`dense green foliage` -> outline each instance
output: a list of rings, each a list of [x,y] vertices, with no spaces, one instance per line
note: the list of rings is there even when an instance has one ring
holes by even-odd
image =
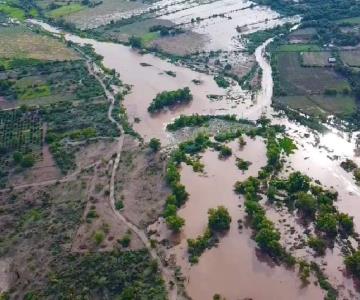
[[[189,262],[193,264],[197,263],[201,255],[206,249],[210,249],[218,243],[218,239],[214,234],[209,228],[207,228],[204,234],[200,236],[199,236],[195,239],[188,239],[187,242],[188,246]]]
[[[152,151],[156,152],[160,150],[161,147],[161,143],[159,139],[153,138],[152,138],[149,143],[149,147]]]
[[[345,264],[346,266],[351,272],[355,277],[360,278],[360,251],[356,251],[351,255],[347,256],[345,259]]]
[[[310,237],[308,241],[308,243],[309,247],[313,249],[318,255],[322,255],[325,254],[326,246],[327,248],[326,242],[324,239],[316,237]]]
[[[230,228],[231,218],[227,209],[223,206],[218,206],[220,207],[210,209],[208,212],[209,217],[208,218],[208,225],[210,230],[213,231],[224,231],[229,229]]]
[[[192,96],[189,87],[184,87],[186,88],[176,90],[174,91],[165,91],[161,93],[158,94],[153,100],[148,108],[149,113],[154,113],[159,111],[166,107],[171,107],[177,104],[184,104],[188,103],[192,100]]]
[[[133,299],[166,299],[166,291],[157,266],[157,262],[151,261],[149,254],[144,250],[134,252],[130,251],[124,252],[115,251],[111,253],[96,253],[85,255],[70,255],[67,259],[63,267],[58,270],[52,275],[51,282],[46,293],[53,298],[67,299],[74,298],[97,298],[110,297],[124,300]]]
[[[222,76],[218,75],[220,76],[215,76],[214,79],[218,86],[222,88],[226,88],[225,89],[229,87],[230,85],[229,81]]]

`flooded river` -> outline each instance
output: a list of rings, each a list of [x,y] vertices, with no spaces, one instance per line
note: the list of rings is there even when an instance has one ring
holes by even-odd
[[[360,163],[354,152],[355,145],[354,138],[349,138],[343,133],[332,130],[324,135],[313,133],[307,129],[284,118],[275,117],[271,105],[273,81],[270,66],[264,55],[266,45],[272,41],[270,39],[256,50],[255,56],[262,70],[262,88],[253,102],[247,93],[236,87],[225,90],[218,87],[211,76],[199,73],[190,69],[172,64],[151,54],[142,55],[126,46],[81,38],[70,34],[65,34],[65,39],[81,44],[91,44],[97,53],[104,57],[104,65],[118,72],[122,81],[132,86],[131,92],[124,101],[130,120],[141,119],[134,123],[134,129],[147,140],[153,137],[160,138],[164,145],[169,144],[171,139],[165,128],[166,124],[181,114],[234,114],[254,120],[264,114],[272,118],[274,123],[282,124],[287,127],[287,132],[296,142],[298,150],[287,159],[287,165],[321,181],[327,187],[334,187],[339,193],[338,207],[340,211],[353,215],[357,231],[360,231],[360,211],[359,207],[360,191],[353,178],[339,166],[340,159],[351,158]],[[273,265],[259,254],[251,237],[251,230],[245,227],[239,232],[237,220],[244,219],[243,200],[233,193],[233,186],[235,182],[256,174],[261,167],[266,164],[265,147],[261,139],[249,140],[243,151],[239,151],[235,142],[231,144],[234,155],[226,160],[219,160],[215,152],[209,151],[203,154],[202,161],[205,165],[205,175],[194,173],[189,166],[182,166],[181,179],[190,195],[189,201],[178,212],[186,221],[186,225],[180,237],[178,245],[170,249],[168,255],[175,255],[177,264],[181,266],[186,279],[186,290],[193,299],[211,299],[216,292],[230,299],[242,299],[246,297],[256,299],[324,299],[323,291],[312,283],[303,287],[295,271]],[[205,252],[197,265],[191,267],[187,261],[186,239],[202,234],[206,226],[208,209],[222,204],[227,207],[232,217],[231,230],[220,241],[218,247]],[[152,116],[147,112],[147,108],[154,97],[162,91],[181,88],[189,86],[194,97],[190,104]],[[344,277],[342,259],[339,250],[326,256],[324,260],[328,266],[325,270],[335,285],[342,291],[340,295],[350,295],[355,292],[352,280]],[[250,169],[243,174],[235,165],[235,155],[252,162]],[[55,28],[43,23],[32,21],[55,33],[59,33]],[[218,100],[210,100],[208,95],[217,95]],[[168,75],[166,71],[175,72],[175,77]],[[193,84],[194,79],[202,81],[199,85]],[[220,41],[214,37],[213,42]]]

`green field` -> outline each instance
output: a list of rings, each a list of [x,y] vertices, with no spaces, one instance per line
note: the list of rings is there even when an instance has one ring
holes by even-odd
[[[9,16],[10,17],[21,21],[25,19],[25,14],[23,10],[19,8],[6,4],[0,4],[0,13],[3,13]]]
[[[352,18],[347,18],[338,20],[337,23],[340,24],[344,23],[356,25],[360,24],[360,17],[354,17]]]
[[[75,3],[73,4],[65,5],[53,10],[48,13],[50,17],[55,18],[60,18],[78,12],[82,10],[87,7],[80,4]]]
[[[315,51],[321,51],[321,49],[318,45],[312,44],[285,44],[280,46],[275,50],[278,52],[298,52]]]
[[[352,114],[356,109],[356,102],[355,98],[351,96],[341,95],[336,96],[314,95],[309,96],[288,96],[278,97],[273,100],[289,106],[292,108],[299,110],[307,114],[312,115],[334,114],[342,116]]]

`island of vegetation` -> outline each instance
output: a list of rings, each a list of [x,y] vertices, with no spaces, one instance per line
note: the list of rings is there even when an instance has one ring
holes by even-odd
[[[172,91],[165,91],[161,93],[158,94],[152,101],[149,107],[148,108],[148,112],[153,113],[159,112],[165,108],[172,107],[179,104],[185,104],[189,103],[192,99],[193,97],[188,87],[185,87],[185,88]]]

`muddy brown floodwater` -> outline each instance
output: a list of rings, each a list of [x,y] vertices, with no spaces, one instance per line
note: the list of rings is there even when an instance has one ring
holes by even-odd
[[[234,181],[244,180],[250,176],[256,176],[261,167],[266,165],[266,151],[264,143],[261,139],[252,140],[247,138],[247,145],[240,151],[236,141],[229,144],[233,151],[233,156],[225,160],[220,160],[216,151],[206,151],[201,160],[205,167],[205,175],[194,173],[191,167],[184,165],[181,171],[181,180],[190,196],[184,207],[179,210],[179,215],[186,220],[180,244],[171,249],[169,253],[175,253],[178,263],[182,268],[183,273],[187,278],[186,287],[189,294],[193,299],[211,299],[217,292],[227,299],[237,299],[250,298],[258,300],[303,299],[322,299],[323,293],[321,289],[312,284],[306,287],[301,287],[301,282],[293,270],[288,270],[283,267],[272,264],[257,254],[255,242],[251,238],[251,228],[245,228],[239,231],[237,221],[244,218],[245,214],[243,204],[243,199],[236,196],[233,190]],[[199,263],[193,266],[188,263],[186,238],[194,238],[203,233],[207,225],[208,216],[207,212],[209,208],[213,208],[223,204],[228,209],[232,219],[231,227],[228,233],[220,239],[218,247],[204,252],[199,259]],[[235,156],[253,162],[248,171],[242,172],[235,166]]]
[[[305,173],[314,179],[319,179],[327,188],[334,187],[339,193],[339,199],[336,204],[341,212],[346,212],[353,216],[357,231],[360,232],[360,211],[359,207],[360,191],[351,174],[346,173],[339,165],[343,159],[348,158],[360,162],[354,151],[355,145],[355,135],[349,139],[346,135],[331,128],[327,134],[323,135],[313,132],[298,124],[291,122],[286,118],[275,117],[271,105],[273,81],[270,66],[264,55],[266,45],[272,40],[269,40],[256,50],[256,59],[263,71],[261,91],[257,95],[254,104],[247,93],[234,86],[227,90],[218,88],[212,77],[186,68],[174,65],[150,54],[142,55],[127,47],[112,43],[106,43],[65,34],[66,39],[81,44],[87,43],[93,45],[96,52],[104,57],[104,65],[117,71],[124,83],[132,85],[131,94],[126,96],[124,103],[131,121],[139,117],[140,123],[134,123],[134,128],[147,140],[153,137],[161,138],[163,144],[171,144],[171,137],[165,130],[166,124],[181,114],[225,114],[234,113],[238,116],[255,120],[264,112],[275,123],[285,125],[287,134],[295,140],[298,150],[287,159],[287,166]],[[195,300],[210,299],[215,293],[219,293],[229,299],[250,298],[257,299],[324,299],[323,291],[312,283],[306,287],[302,287],[295,271],[272,265],[257,253],[255,244],[251,238],[251,230],[245,228],[239,233],[236,220],[245,218],[243,208],[237,206],[243,204],[243,200],[233,193],[234,182],[256,174],[260,167],[266,164],[265,148],[261,140],[249,140],[243,152],[235,151],[236,144],[231,144],[236,155],[253,163],[248,171],[243,174],[236,168],[234,157],[224,161],[218,159],[216,153],[209,151],[203,154],[202,161],[205,165],[206,176],[195,173],[187,166],[182,166],[182,181],[190,195],[189,201],[178,212],[187,221],[178,245],[168,251],[167,255],[174,254],[186,278],[186,290]],[[191,267],[187,261],[186,239],[202,234],[206,226],[208,209],[222,204],[228,208],[233,219],[230,231],[220,241],[218,247],[207,251],[201,256],[198,264]],[[340,299],[349,299],[351,295],[356,295],[351,299],[358,299],[352,279],[344,277],[343,258],[338,247],[323,258],[325,273],[333,284],[340,288]],[[190,104],[152,116],[148,114],[147,107],[156,94],[163,91],[181,88],[189,86],[194,96],[193,100]],[[58,34],[58,30],[44,23],[33,21],[45,29]],[[211,94],[222,95],[222,100],[210,101],[207,96]],[[170,70],[176,73],[176,77],[169,76],[164,72]],[[203,84],[197,85],[192,83],[193,78],[201,80]],[[166,236],[168,231],[159,230]],[[292,216],[286,215],[290,223]],[[140,65],[146,62],[147,68]],[[299,252],[299,256],[308,256]],[[276,223],[278,227],[283,225]]]

